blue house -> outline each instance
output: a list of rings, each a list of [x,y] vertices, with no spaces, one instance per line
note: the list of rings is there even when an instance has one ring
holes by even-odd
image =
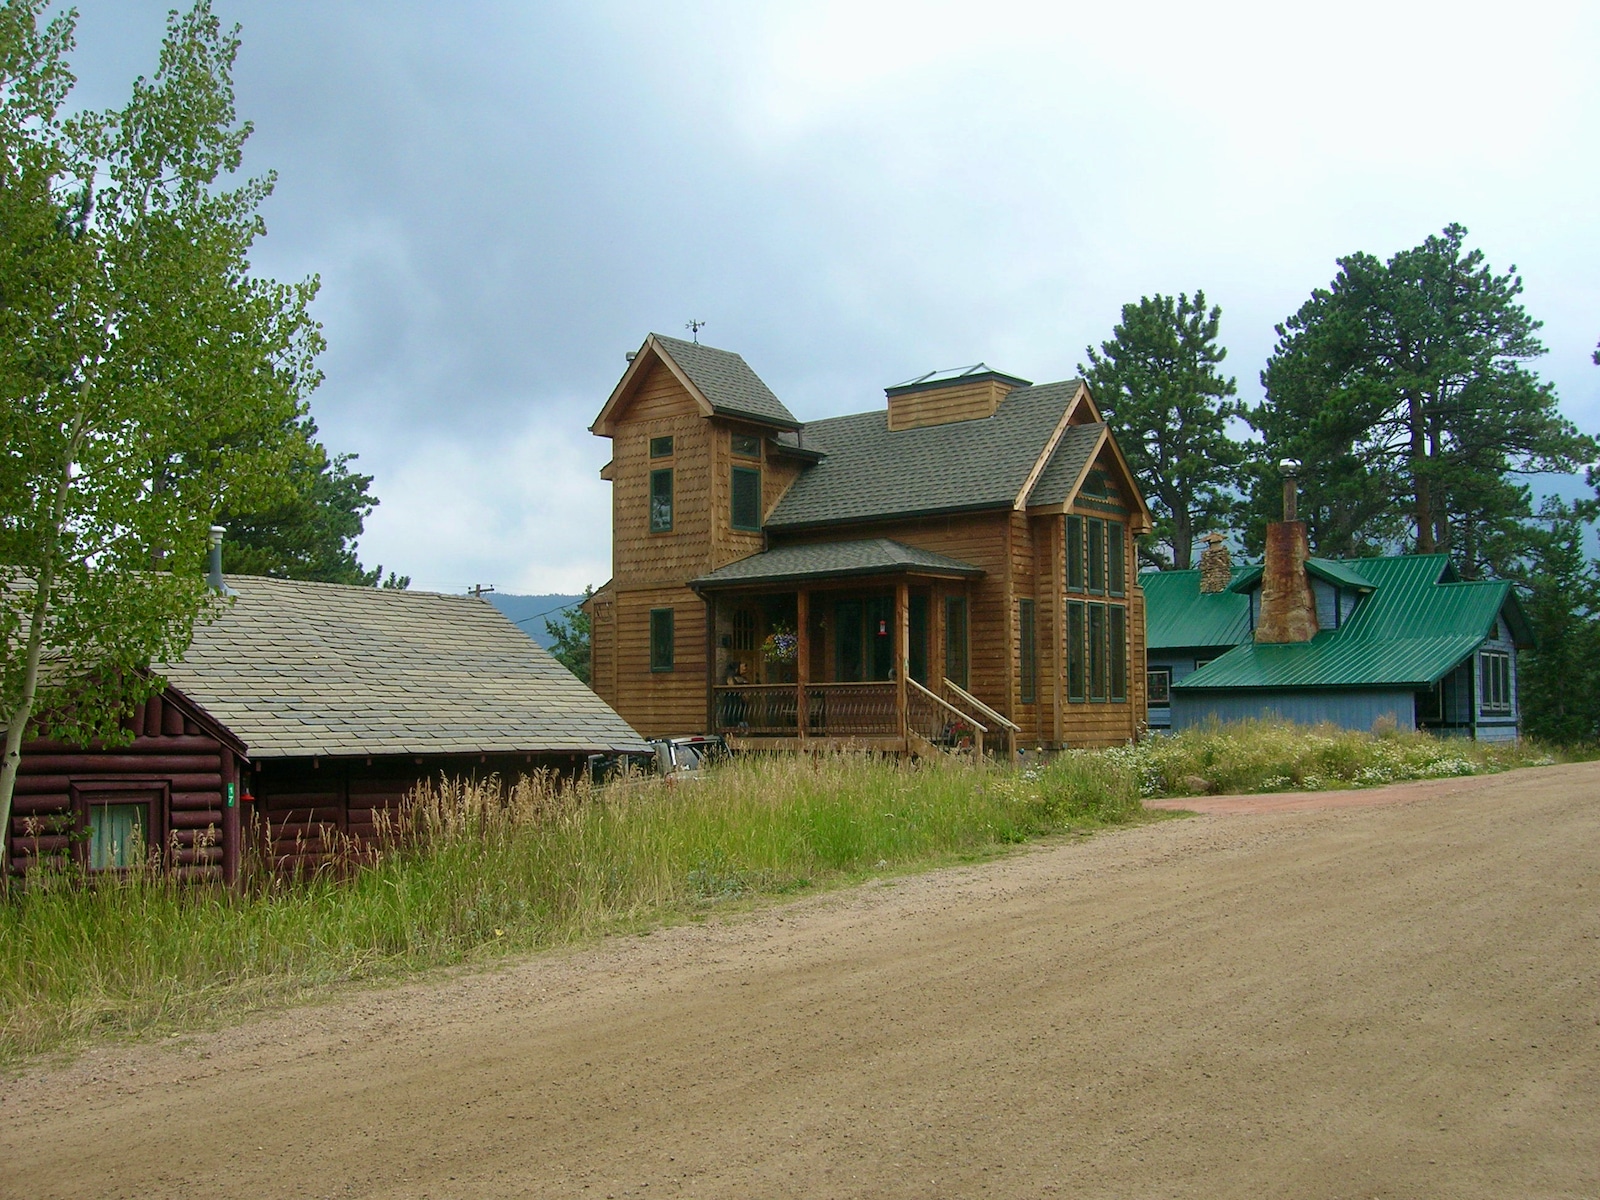
[[[1446,554],[1404,555],[1346,560],[1316,559],[1307,553],[1302,522],[1279,522],[1269,527],[1266,560],[1261,567],[1233,568],[1215,543],[1197,571],[1149,573],[1141,577],[1149,616],[1150,728],[1179,730],[1212,720],[1229,721],[1271,715],[1306,724],[1327,723],[1364,730],[1387,718],[1397,727],[1488,740],[1514,739],[1519,731],[1516,650],[1532,646],[1531,630],[1509,582],[1461,580]]]

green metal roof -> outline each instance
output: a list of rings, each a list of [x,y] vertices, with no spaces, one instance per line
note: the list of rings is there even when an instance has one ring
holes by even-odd
[[[1338,587],[1364,592],[1371,592],[1375,585],[1352,566],[1352,562],[1311,557],[1307,561],[1306,569],[1308,573]],[[1247,593],[1257,586],[1263,573],[1262,566],[1256,565],[1238,571],[1229,586],[1231,591]],[[1367,562],[1373,560],[1351,560],[1355,562]]]
[[[900,574],[936,575],[946,577],[974,577],[984,575],[982,568],[932,551],[910,546],[890,538],[780,546],[742,559],[690,581],[692,587],[708,589],[853,576]]]
[[[1146,599],[1147,623],[1147,646],[1150,651],[1184,648],[1234,647],[1250,636],[1248,596],[1230,590],[1207,594],[1199,591],[1200,572],[1196,570],[1143,571],[1138,578]],[[1237,567],[1232,570],[1236,579],[1253,568]]]
[[[1518,647],[1531,644],[1531,632],[1510,584],[1503,581],[1458,581],[1446,554],[1344,560],[1337,563],[1373,588],[1341,628],[1319,632],[1310,642],[1284,645],[1245,642],[1173,686],[1193,690],[1256,688],[1329,688],[1431,685],[1453,669],[1489,635],[1502,612]]]
[[[885,409],[806,423],[802,435],[784,434],[779,442],[821,452],[826,456],[797,479],[767,518],[766,528],[775,530],[1011,506],[1079,388],[1078,380],[1013,389],[989,417],[890,431]]]

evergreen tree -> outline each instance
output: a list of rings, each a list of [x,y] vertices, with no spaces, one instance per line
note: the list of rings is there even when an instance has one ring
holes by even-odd
[[[296,450],[287,474],[288,493],[268,508],[241,512],[222,510],[217,521],[228,528],[223,561],[229,573],[369,586],[377,586],[383,578],[382,566],[368,571],[359,562],[354,543],[363,531],[365,518],[379,502],[369,491],[373,477],[350,470],[355,454],[330,455],[316,437],[317,427],[309,417],[297,418],[285,432],[285,441]]]
[[[1588,515],[1592,515],[1593,505],[1568,505],[1548,500],[1541,515],[1543,528],[1533,540],[1526,567],[1519,575],[1526,598],[1526,610],[1534,631],[1536,646],[1519,657],[1519,697],[1524,731],[1531,736],[1562,743],[1594,740],[1600,733],[1600,566],[1587,557],[1584,544]]]
[[[1154,546],[1141,545],[1141,555],[1153,564],[1189,568],[1195,540],[1209,529],[1226,524],[1234,502],[1230,489],[1246,449],[1228,435],[1228,421],[1244,411],[1236,396],[1236,381],[1218,373],[1227,351],[1217,343],[1221,307],[1207,308],[1203,290],[1192,297],[1156,295],[1122,307],[1121,321],[1099,351],[1086,347],[1089,366],[1078,366],[1143,488],[1155,519]]]
[[[546,619],[544,623],[546,632],[553,640],[550,653],[583,683],[591,685],[591,617],[585,606],[594,593],[590,584],[585,589],[582,601],[562,611],[554,620]]]
[[[1248,416],[1265,441],[1265,463],[1288,457],[1304,462],[1302,510],[1318,553],[1334,556],[1356,555],[1383,546],[1402,545],[1420,552],[1449,551],[1467,576],[1506,570],[1526,548],[1531,506],[1530,489],[1511,478],[1513,473],[1571,472],[1596,454],[1596,445],[1559,414],[1554,390],[1523,365],[1544,353],[1536,322],[1518,301],[1523,285],[1515,270],[1497,276],[1480,250],[1464,249],[1465,228],[1455,224],[1383,263],[1364,252],[1338,259],[1339,274],[1279,327],[1276,349],[1261,376],[1267,399]],[[1253,531],[1277,516],[1277,481],[1258,467],[1252,490]]]

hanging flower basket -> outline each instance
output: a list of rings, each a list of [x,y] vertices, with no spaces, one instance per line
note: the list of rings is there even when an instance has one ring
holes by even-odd
[[[779,624],[774,626],[762,644],[761,651],[765,661],[776,664],[791,664],[796,661],[798,650],[798,638],[794,630],[784,625]]]

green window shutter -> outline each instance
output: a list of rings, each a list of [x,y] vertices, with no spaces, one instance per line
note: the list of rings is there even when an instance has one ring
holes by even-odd
[[[1067,649],[1067,679],[1069,700],[1080,702],[1086,700],[1085,652],[1085,604],[1081,601],[1068,601],[1067,606]]]
[[[1126,701],[1128,697],[1128,659],[1126,635],[1126,607],[1114,605],[1108,608],[1108,629],[1110,681],[1110,699],[1114,701]]]
[[[1066,523],[1066,585],[1069,590],[1082,592],[1084,584],[1083,518],[1075,515],[1068,515]]]
[[[1125,528],[1120,522],[1108,522],[1106,527],[1107,543],[1108,590],[1111,595],[1121,596],[1126,594]]]
[[[1022,598],[1019,602],[1019,658],[1020,702],[1026,704],[1037,703],[1037,669],[1036,616],[1035,601]]]
[[[761,470],[744,467],[733,467],[731,485],[731,523],[734,529],[759,531],[761,527]]]
[[[673,473],[670,468],[652,471],[650,477],[650,495],[649,526],[650,532],[670,532],[673,526]]]
[[[675,610],[666,608],[650,610],[650,666],[652,672],[667,672],[674,670],[675,648]]]
[[[1093,594],[1104,594],[1106,581],[1105,568],[1105,521],[1090,517],[1087,521],[1087,590]]]

